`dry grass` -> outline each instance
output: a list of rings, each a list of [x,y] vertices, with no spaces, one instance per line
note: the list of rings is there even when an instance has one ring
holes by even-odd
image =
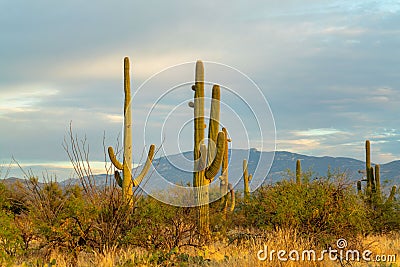
[[[360,243],[348,244],[348,249],[356,249],[362,251],[368,249],[372,251],[374,255],[397,255],[396,263],[368,263],[364,261],[347,264],[329,260],[327,254],[324,261],[292,261],[282,262],[277,259],[276,252],[273,260],[260,261],[257,257],[257,252],[266,245],[270,251],[273,249],[290,251],[294,249],[300,252],[304,250],[314,249],[317,253],[317,259],[320,255],[321,248],[315,248],[312,244],[312,240],[307,240],[298,236],[295,231],[287,231],[277,230],[277,231],[257,236],[253,234],[248,234],[240,232],[232,233],[233,238],[229,241],[216,241],[210,246],[199,248],[189,247],[167,253],[148,251],[138,248],[131,248],[119,249],[114,247],[110,248],[105,248],[102,253],[94,253],[80,252],[76,266],[96,266],[100,267],[117,266],[225,266],[325,266],[400,266],[400,234],[395,234],[383,236],[372,236],[362,239]],[[51,254],[51,259],[55,259],[56,265],[52,266],[70,266],[68,257],[59,253]],[[42,266],[40,259],[27,259],[24,263],[12,265],[14,266]],[[335,248],[336,244],[331,246]]]

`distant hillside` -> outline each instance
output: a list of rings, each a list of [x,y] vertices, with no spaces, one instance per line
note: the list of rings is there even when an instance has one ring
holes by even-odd
[[[272,152],[260,152],[254,149],[246,150],[235,149],[229,151],[230,155],[229,174],[230,182],[236,185],[239,190],[242,186],[241,178],[242,172],[242,162],[245,157],[249,162],[249,172],[254,174],[253,186],[258,186],[261,182],[272,183],[281,180],[283,175],[289,169],[294,171],[297,159],[301,159],[303,172],[312,168],[315,177],[326,175],[329,166],[332,170],[339,169],[346,172],[351,180],[358,180],[363,176],[357,171],[365,169],[365,163],[359,160],[343,157],[316,157],[282,151],[275,152],[273,163],[267,177],[265,177],[271,162],[273,154]],[[180,154],[172,155],[155,159],[153,163],[154,167],[150,170],[151,175],[146,185],[149,190],[158,189],[165,189],[168,183],[185,185],[189,183],[192,184],[192,163],[193,153],[190,151]],[[381,165],[381,181],[389,180],[389,184],[398,184],[400,181],[400,161],[395,161]],[[104,185],[106,180],[106,175],[95,175],[96,185]],[[61,185],[74,184],[79,183],[79,179],[70,179],[60,182]],[[12,183],[20,179],[13,177],[4,180],[8,183]],[[134,170],[134,173],[140,171],[140,167]]]
[[[350,180],[358,180],[363,176],[357,171],[365,169],[365,162],[351,158],[341,157],[319,157],[309,156],[282,151],[277,151],[274,156],[273,163],[267,177],[257,177],[257,171],[254,179],[263,180],[268,183],[275,182],[281,180],[284,173],[289,169],[294,172],[297,158],[301,160],[303,172],[311,168],[314,173],[314,177],[326,175],[327,171],[329,167],[333,170],[339,169],[340,171],[348,173]],[[154,161],[154,166],[156,166],[156,171],[155,176],[165,177],[169,182],[177,184],[183,184],[192,183],[192,175],[191,171],[192,167],[191,161],[193,157],[192,152],[186,152],[180,155],[174,155],[166,157],[162,157]],[[242,162],[245,157],[249,159],[248,169],[250,173],[254,173],[256,169],[261,176],[266,173],[269,163],[273,153],[269,152],[260,152],[254,149],[248,150],[234,150],[230,151],[230,157],[229,171],[230,181],[237,182],[241,179],[242,171]],[[381,165],[381,181],[390,180],[392,184],[400,182],[400,161],[395,161],[390,163]],[[184,167],[187,171],[183,171],[176,166]],[[243,186],[239,181],[238,186]]]

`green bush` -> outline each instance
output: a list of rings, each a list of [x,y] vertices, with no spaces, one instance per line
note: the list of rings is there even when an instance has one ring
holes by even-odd
[[[74,265],[80,252],[102,254],[105,248],[138,247],[145,248],[151,256],[151,263],[162,264],[169,261],[190,263],[201,260],[179,252],[180,247],[198,245],[196,229],[196,208],[176,207],[160,202],[149,196],[135,197],[135,207],[131,208],[123,202],[119,188],[113,187],[92,188],[91,191],[79,186],[61,187],[53,181],[42,184],[35,178],[31,178],[26,185],[7,188],[0,182],[0,265],[6,265],[15,260],[34,255],[46,262],[50,261],[51,252],[61,253],[71,259],[69,264]],[[356,193],[354,183],[347,181],[343,173],[329,171],[325,177],[311,179],[312,172],[304,173],[301,186],[296,183],[293,175],[273,185],[263,186],[253,193],[245,202],[240,192],[236,192],[236,209],[225,217],[220,200],[210,204],[210,222],[214,240],[230,240],[233,230],[239,230],[239,238],[250,240],[260,234],[278,229],[294,231],[319,246],[330,244],[340,238],[350,241],[369,234],[383,234],[394,231],[400,231],[400,203],[397,198],[386,204],[384,199],[372,208],[369,201]],[[191,197],[184,195],[182,199]]]
[[[176,207],[161,202],[151,197],[143,197],[136,208],[132,228],[128,230],[123,240],[123,243],[151,249],[169,250],[183,246],[194,244],[195,234],[195,209],[187,207]]]
[[[295,229],[301,234],[318,243],[326,244],[338,238],[352,238],[369,231],[371,227],[368,221],[367,212],[362,201],[355,192],[352,184],[343,179],[343,175],[338,173],[334,174],[328,172],[328,176],[311,180],[300,185],[296,184],[295,179],[281,181],[274,185],[264,186],[252,194],[249,203],[240,203],[238,209],[241,213],[242,223],[242,227],[254,227],[266,230],[272,230],[277,228],[288,229]]]
[[[392,201],[386,201],[386,199],[379,199],[375,205],[370,205],[369,199],[364,199],[366,208],[367,208],[367,212],[370,223],[372,227],[372,233],[379,234],[386,234],[392,232],[400,232],[400,203],[399,199],[395,199]]]
[[[12,261],[14,257],[22,254],[24,246],[23,245],[23,241],[21,237],[20,232],[17,226],[15,225],[14,220],[15,215],[12,212],[12,202],[9,197],[10,193],[4,184],[0,182],[0,201],[1,205],[0,212],[0,264],[5,264],[8,262]]]

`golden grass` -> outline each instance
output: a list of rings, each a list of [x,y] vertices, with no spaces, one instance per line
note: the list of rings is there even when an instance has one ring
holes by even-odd
[[[252,238],[252,235],[248,235],[238,232],[237,235],[243,234],[244,238],[239,238],[235,242],[230,244],[226,241],[216,241],[206,247],[199,248],[189,247],[174,251],[168,254],[164,252],[147,251],[143,249],[133,247],[124,249],[112,248],[105,248],[102,253],[80,253],[76,265],[84,267],[89,266],[105,267],[118,266],[227,266],[239,267],[250,266],[308,266],[352,266],[356,267],[361,266],[400,266],[400,233],[382,236],[372,236],[361,239],[360,243],[352,244],[348,244],[348,249],[357,249],[361,251],[368,249],[372,251],[373,255],[396,255],[396,262],[389,263],[359,262],[351,262],[351,265],[341,265],[339,261],[330,261],[327,254],[324,261],[290,261],[284,262],[277,259],[276,252],[273,260],[260,261],[257,257],[257,252],[266,245],[269,249],[290,251],[294,249],[300,252],[304,250],[315,249],[318,259],[321,248],[316,248],[311,245],[311,241],[303,238],[299,237],[295,231],[288,231],[279,230],[266,234],[261,238]],[[50,258],[56,260],[56,266],[70,266],[68,256],[58,253],[53,253]],[[15,264],[11,266],[36,266],[40,259],[26,259],[22,264]],[[336,248],[335,243],[331,247]],[[159,263],[156,259],[160,259]]]

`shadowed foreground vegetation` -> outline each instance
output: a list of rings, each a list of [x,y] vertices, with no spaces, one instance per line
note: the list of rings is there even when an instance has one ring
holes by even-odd
[[[400,204],[398,198],[388,202],[384,199],[372,207],[362,194],[357,193],[354,183],[349,183],[344,174],[328,172],[327,176],[314,179],[307,173],[303,174],[302,183],[296,183],[295,175],[289,173],[288,177],[275,185],[263,186],[244,200],[241,194],[237,193],[235,211],[225,215],[220,201],[210,204],[210,218],[212,239],[207,246],[201,246],[197,239],[195,209],[169,206],[147,196],[135,196],[134,208],[122,201],[121,191],[117,189],[110,178],[109,186],[101,188],[90,187],[90,181],[86,181],[86,186],[73,186],[62,188],[52,180],[41,185],[36,178],[30,178],[23,184],[6,185],[0,182],[0,266],[43,266],[48,264],[58,266],[261,266],[311,266],[340,266],[340,261],[308,262],[280,262],[276,259],[263,261],[257,260],[257,252],[266,245],[271,249],[300,250],[313,249],[320,251],[329,247],[336,248],[336,239],[343,238],[348,241],[347,249],[370,250],[375,254],[396,254],[400,258]],[[366,262],[354,263],[350,266],[367,266]],[[400,266],[380,264],[375,266]]]

